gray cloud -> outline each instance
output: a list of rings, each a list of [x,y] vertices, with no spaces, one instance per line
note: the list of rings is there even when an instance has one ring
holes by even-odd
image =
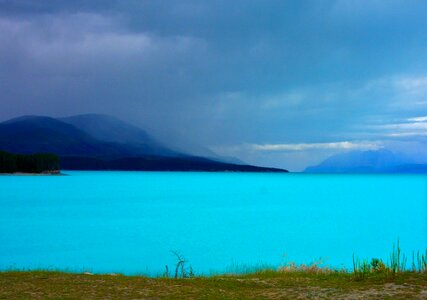
[[[58,116],[90,112],[109,113],[159,132],[177,131],[198,143],[218,149],[247,144],[302,144],[389,140],[397,141],[403,137],[387,126],[408,119],[427,115],[427,38],[425,13],[427,6],[425,1],[296,1],[116,1],[0,1],[0,118],[5,119],[23,114],[40,114]],[[293,162],[296,154],[262,154],[235,152],[238,156],[251,162],[285,167]],[[331,153],[320,149],[309,154],[302,151],[298,158],[303,164],[318,160]]]

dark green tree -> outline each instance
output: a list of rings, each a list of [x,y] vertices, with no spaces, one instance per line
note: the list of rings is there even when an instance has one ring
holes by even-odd
[[[17,173],[15,172],[31,173],[56,172],[60,170],[60,161],[58,156],[53,154],[48,154],[44,153],[38,154],[14,154],[3,151],[0,151],[0,173]]]

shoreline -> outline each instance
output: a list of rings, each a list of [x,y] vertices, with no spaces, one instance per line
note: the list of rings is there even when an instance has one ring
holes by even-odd
[[[0,176],[66,176],[66,174],[62,173],[63,172],[47,173],[29,173],[17,172],[15,173],[0,173]]]

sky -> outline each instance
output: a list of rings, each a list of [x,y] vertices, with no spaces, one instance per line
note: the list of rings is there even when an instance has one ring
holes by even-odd
[[[87,113],[100,113],[112,115],[140,126],[158,136],[182,136],[192,143],[206,147],[221,155],[235,157],[252,164],[281,167],[297,171],[318,163],[330,155],[350,150],[373,150],[385,147],[420,160],[427,160],[427,0],[323,0],[319,1],[183,0],[92,0],[56,1],[40,0],[0,0],[0,121],[27,114],[58,117]]]

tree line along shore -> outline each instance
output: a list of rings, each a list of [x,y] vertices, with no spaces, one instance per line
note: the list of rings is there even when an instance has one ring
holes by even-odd
[[[54,174],[58,174],[60,171],[60,160],[58,156],[54,154],[45,153],[33,154],[16,154],[3,151],[0,151],[0,173],[15,173]]]

